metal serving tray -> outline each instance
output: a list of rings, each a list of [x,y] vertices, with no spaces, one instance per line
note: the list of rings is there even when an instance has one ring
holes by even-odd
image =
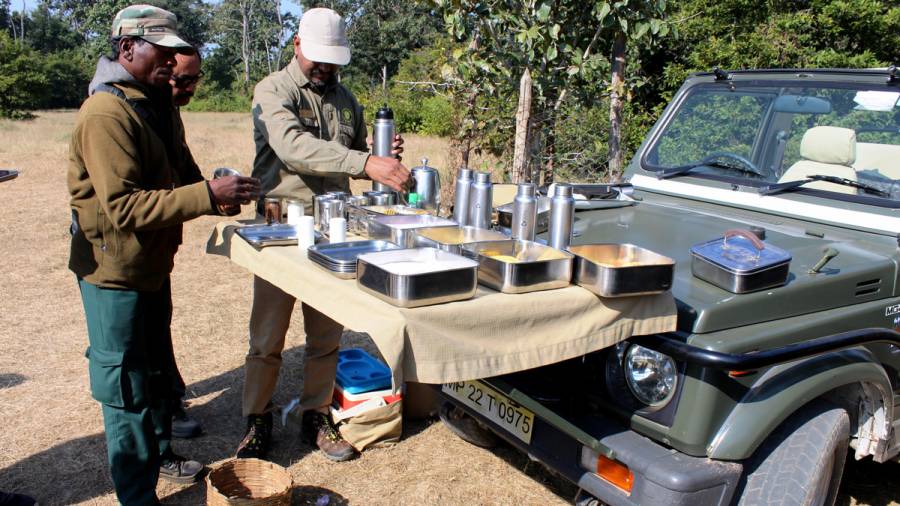
[[[478,263],[474,260],[433,248],[414,248],[365,254],[358,256],[357,284],[360,289],[396,306],[410,308],[468,299],[474,296],[477,284],[477,271]]]
[[[569,247],[569,251],[575,255],[574,282],[579,285],[602,297],[622,297],[662,293],[671,288],[673,278],[675,261],[670,258],[632,244],[590,244]]]
[[[413,245],[417,247],[433,247],[456,254],[462,254],[461,249],[462,245],[472,243],[487,241],[510,240],[507,236],[499,232],[468,226],[461,227],[432,227],[413,229]]]
[[[235,233],[257,248],[269,246],[297,245],[298,235],[296,228],[292,225],[282,224],[265,225],[258,224],[248,225],[240,226],[235,229]],[[316,243],[322,239],[322,235],[317,231],[315,231],[314,239]]]
[[[462,246],[463,254],[476,258],[479,264],[478,279],[481,284],[505,293],[523,293],[535,291],[561,288],[569,285],[572,276],[573,254],[531,241],[521,240],[504,240],[473,243]]]
[[[428,214],[426,210],[400,205],[382,205],[364,206],[348,205],[347,209],[348,219],[348,226],[351,232],[359,234],[368,234],[367,226],[368,222],[376,216],[409,215],[423,215]]]
[[[413,235],[413,230],[418,228],[433,227],[454,227],[459,225],[455,221],[426,214],[427,215],[413,215],[377,216],[367,222],[368,237],[372,239],[384,239],[404,247],[409,248],[414,246]]]
[[[310,247],[307,251],[308,258],[341,279],[352,279],[356,277],[357,267],[357,257],[362,254],[401,249],[398,245],[383,240],[371,240],[367,241],[354,241],[338,243],[317,245]]]
[[[544,196],[537,197],[537,213],[535,225],[535,234],[546,232],[549,228],[549,221],[551,198]],[[511,230],[512,221],[513,203],[508,203],[497,207],[498,219],[498,227],[502,230],[507,231]]]

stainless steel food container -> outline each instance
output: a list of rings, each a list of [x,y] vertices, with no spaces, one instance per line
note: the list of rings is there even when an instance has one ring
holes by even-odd
[[[632,244],[588,244],[588,245],[569,246],[568,250],[575,255],[573,282],[603,297],[623,297],[661,293],[671,288],[673,278],[675,261],[652,251]]]
[[[357,275],[357,284],[360,289],[396,306],[409,308],[468,299],[474,296],[477,285],[477,271],[478,263],[471,259],[433,248],[416,248],[365,254],[358,256]]]
[[[362,254],[401,249],[398,245],[385,241],[356,241],[315,245],[307,249],[307,256],[313,262],[322,267],[341,279],[352,279],[356,277],[358,256]]]
[[[298,240],[298,229],[292,225],[282,224],[269,225],[255,224],[236,227],[235,233],[256,248],[260,248],[268,246],[275,246],[296,245]],[[322,235],[316,230],[314,236],[316,243],[322,239]]]
[[[536,234],[548,231],[550,214],[551,198],[542,196],[537,198],[537,210],[535,224],[535,232]],[[514,201],[497,207],[498,219],[498,227],[505,233],[510,234],[512,227],[512,218]]]
[[[478,279],[481,284],[505,293],[520,293],[561,288],[569,285],[572,275],[573,255],[535,242],[522,240],[502,240],[467,244],[462,247],[463,254],[475,258],[479,262]]]
[[[433,227],[454,227],[458,224],[451,220],[425,214],[427,215],[409,215],[377,216],[367,222],[367,233],[369,238],[388,240],[404,247],[413,247],[413,230],[418,228]]]
[[[456,254],[462,254],[461,247],[465,244],[487,241],[509,240],[506,236],[499,232],[468,226],[461,227],[430,227],[413,229],[413,247],[433,247]]]
[[[428,214],[426,210],[398,205],[381,205],[359,206],[352,205],[347,208],[349,230],[359,235],[366,235],[368,231],[367,227],[368,221],[379,215],[423,215]]]
[[[739,294],[762,290],[783,285],[787,282],[791,257],[790,253],[782,249],[762,241],[749,231],[743,230],[730,230],[725,232],[724,237],[691,247],[692,262],[691,266],[693,275],[728,291]]]

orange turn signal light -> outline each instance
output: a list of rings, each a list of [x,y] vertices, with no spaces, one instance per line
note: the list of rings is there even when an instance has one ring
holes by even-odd
[[[596,473],[601,477],[615,486],[630,494],[633,486],[633,482],[634,478],[633,474],[628,467],[617,461],[600,454],[597,459]]]

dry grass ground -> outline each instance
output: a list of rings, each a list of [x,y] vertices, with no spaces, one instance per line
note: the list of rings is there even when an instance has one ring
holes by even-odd
[[[45,504],[115,504],[107,468],[99,405],[90,398],[85,358],[86,328],[74,277],[67,269],[69,212],[65,178],[68,140],[75,112],[47,112],[28,122],[0,122],[0,168],[19,168],[20,178],[0,184],[0,257],[3,269],[0,275],[0,447],[0,490],[28,492]],[[565,504],[575,490],[508,447],[486,452],[460,441],[439,423],[420,421],[407,424],[404,441],[392,448],[367,451],[359,460],[335,465],[299,441],[294,432],[277,427],[273,460],[288,467],[299,487],[295,502],[303,504],[329,494],[333,504]],[[251,276],[225,259],[204,255],[205,240],[218,218],[208,217],[189,222],[172,278],[175,311],[172,328],[177,359],[189,388],[190,413],[204,424],[205,435],[193,440],[176,442],[177,451],[207,463],[229,458],[241,436],[240,397],[251,291]],[[249,116],[244,114],[186,114],[188,141],[206,175],[217,166],[231,166],[248,174],[253,155]],[[896,463],[878,465],[866,462],[853,464],[846,470],[842,503],[885,505],[900,497]],[[289,333],[276,402],[283,402],[296,395],[302,385],[301,364],[303,352],[302,320],[295,318]],[[446,167],[446,144],[439,139],[407,138],[407,162],[427,156],[433,166]],[[177,487],[161,484],[158,491],[165,504],[203,504],[205,496],[204,486]],[[347,332],[343,343],[372,347],[365,336]]]

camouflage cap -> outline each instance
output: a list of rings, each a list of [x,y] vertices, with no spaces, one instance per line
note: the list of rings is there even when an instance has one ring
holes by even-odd
[[[112,37],[129,36],[141,38],[155,45],[186,50],[193,50],[192,46],[181,38],[177,31],[177,18],[175,14],[161,8],[144,4],[138,4],[124,8],[117,13],[112,24]]]

